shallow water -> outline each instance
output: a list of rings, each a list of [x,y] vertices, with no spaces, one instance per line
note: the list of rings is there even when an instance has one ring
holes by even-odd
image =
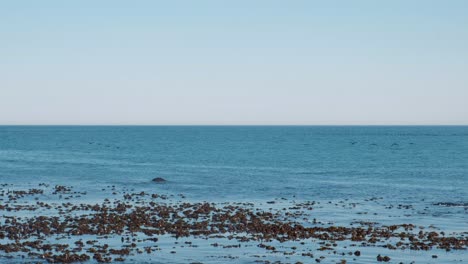
[[[448,232],[468,232],[468,126],[413,126],[409,127],[325,126],[255,127],[247,126],[225,127],[184,126],[153,127],[97,126],[0,126],[0,182],[9,184],[11,189],[37,188],[39,183],[73,186],[75,190],[88,193],[79,201],[98,202],[112,196],[107,186],[114,186],[118,190],[124,189],[174,195],[174,201],[249,202],[260,208],[281,207],[293,202],[318,201],[310,217],[329,224],[349,225],[354,221],[370,221],[384,225],[410,223]],[[245,248],[219,249],[208,245],[214,242],[200,240],[200,246],[196,248],[185,247],[173,255],[163,249],[157,257],[135,256],[135,261],[187,263],[192,259],[206,263],[224,261],[252,263],[258,249],[255,244]],[[434,252],[396,251],[385,250],[385,254],[392,257],[392,262],[415,260],[420,263],[468,261],[466,251],[437,252],[440,258],[432,259]],[[367,250],[356,263],[375,263],[375,256],[382,248]],[[270,254],[269,259],[288,262],[303,261],[300,257]],[[161,176],[167,180],[167,184],[153,184],[150,179]],[[53,201],[54,197],[44,195],[40,200]],[[234,258],[224,258],[227,252]],[[275,200],[274,206],[265,202]],[[331,257],[323,262],[339,259]],[[317,245],[307,244],[312,250]],[[186,197],[180,200],[178,194],[182,194]],[[453,203],[446,206],[435,203]]]

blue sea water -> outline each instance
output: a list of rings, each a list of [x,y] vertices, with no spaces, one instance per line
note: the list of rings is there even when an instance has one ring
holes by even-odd
[[[433,201],[464,201],[468,196],[468,127],[464,126],[377,126],[211,126],[1,126],[0,131],[0,176],[2,181],[41,182],[45,181],[77,183],[85,188],[102,184],[145,185],[154,177],[162,177],[170,181],[165,191],[184,194],[195,199],[270,199],[275,197],[293,195],[302,199],[356,198],[374,196],[383,196],[387,199],[410,202],[425,199]]]
[[[17,187],[34,187],[41,183],[69,185],[88,192],[91,199],[100,200],[103,188],[110,185],[145,191],[150,191],[176,195],[182,194],[189,200],[218,202],[247,201],[259,204],[281,198],[300,201],[318,201],[324,204],[335,204],[341,201],[359,202],[363,209],[375,215],[360,215],[333,206],[316,208],[316,218],[340,224],[348,224],[354,220],[369,220],[385,223],[414,223],[424,225],[434,225],[444,230],[462,232],[468,230],[467,210],[468,194],[468,126],[462,126],[0,126],[0,182],[12,184]],[[409,204],[416,209],[406,214],[384,207]],[[167,184],[158,185],[151,182],[154,177],[161,177],[167,180]],[[435,205],[435,203],[455,203],[461,206],[449,207]]]

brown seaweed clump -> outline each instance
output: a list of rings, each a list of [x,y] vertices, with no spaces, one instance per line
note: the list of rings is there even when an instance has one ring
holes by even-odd
[[[175,238],[188,237],[211,239],[221,237],[236,241],[234,245],[223,245],[223,248],[241,247],[241,243],[250,242],[259,242],[258,247],[271,252],[279,252],[276,247],[267,243],[272,241],[285,242],[289,241],[301,243],[312,241],[319,245],[317,252],[326,251],[336,252],[337,242],[346,241],[361,247],[372,246],[379,246],[392,250],[430,250],[434,248],[449,250],[467,250],[468,240],[462,235],[447,236],[442,232],[418,230],[414,224],[382,226],[366,223],[350,226],[320,226],[316,225],[306,226],[296,220],[306,217],[303,211],[310,210],[313,203],[296,204],[289,210],[271,210],[265,211],[253,208],[248,204],[225,204],[221,206],[209,202],[196,203],[180,202],[174,203],[160,202],[169,198],[158,194],[138,193],[125,193],[121,199],[115,199],[112,203],[108,198],[99,204],[75,203],[67,202],[51,204],[39,201],[31,205],[16,204],[17,200],[27,195],[43,194],[41,190],[33,190],[11,193],[8,199],[0,208],[12,213],[3,217],[0,227],[0,238],[9,242],[0,244],[0,252],[7,254],[20,253],[32,259],[41,259],[53,263],[61,263],[84,262],[92,259],[98,262],[122,261],[131,254],[154,254],[158,249],[156,243],[160,235],[170,235]],[[117,248],[99,244],[98,240],[83,241],[82,238],[89,235],[102,238],[117,237],[122,243],[122,248]],[[71,187],[55,186],[51,193],[58,195],[73,194]],[[24,211],[54,212],[25,217],[16,217],[13,212]],[[58,237],[66,237],[77,240],[72,245],[49,242]],[[379,262],[390,262],[389,256],[378,255],[376,259]],[[152,246],[140,247],[138,244],[144,241],[152,241]],[[290,252],[283,252],[284,255],[296,254],[297,247],[292,247]],[[361,257],[361,251],[348,252],[353,257]],[[311,252],[302,252],[300,256],[315,258]],[[212,243],[213,247],[221,247],[219,243]]]

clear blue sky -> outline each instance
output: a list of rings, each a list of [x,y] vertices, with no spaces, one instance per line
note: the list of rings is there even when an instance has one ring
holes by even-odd
[[[0,1],[0,124],[468,124],[468,1],[427,1],[270,1],[83,1],[18,1]]]

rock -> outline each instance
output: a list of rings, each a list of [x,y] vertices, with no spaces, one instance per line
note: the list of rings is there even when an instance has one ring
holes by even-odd
[[[157,177],[152,180],[153,182],[162,183],[167,182],[164,178],[158,177]]]
[[[377,261],[382,262],[382,261],[384,262],[388,262],[390,261],[390,257],[386,256],[381,256],[380,253],[377,257]]]

